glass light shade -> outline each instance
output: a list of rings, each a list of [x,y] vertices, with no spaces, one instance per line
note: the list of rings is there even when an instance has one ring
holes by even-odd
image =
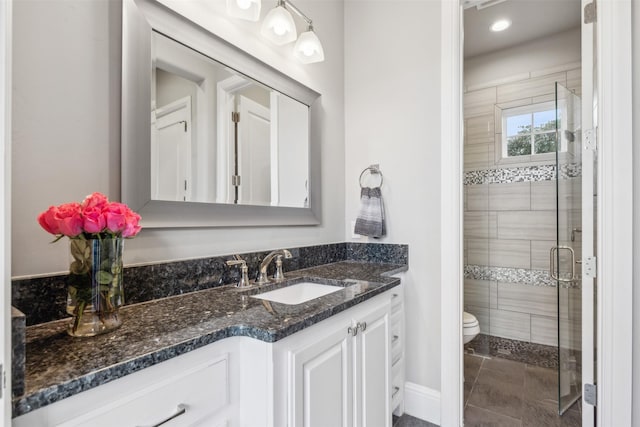
[[[227,0],[226,2],[227,12],[230,16],[241,19],[252,21],[258,21],[260,16],[261,4],[261,0]]]
[[[294,41],[297,37],[297,33],[294,21],[290,12],[286,10],[283,6],[279,5],[270,11],[264,19],[261,29],[261,35],[276,45],[283,45]]]
[[[319,39],[313,30],[309,30],[309,31],[302,33],[299,37],[294,48],[294,56],[301,62],[306,64],[320,62],[324,61],[324,54],[322,45]]]

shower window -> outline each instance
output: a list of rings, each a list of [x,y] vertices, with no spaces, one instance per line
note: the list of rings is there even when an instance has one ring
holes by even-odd
[[[515,158],[519,156],[532,156],[549,153],[555,153],[557,144],[556,120],[560,121],[557,126],[562,129],[562,111],[558,110],[559,114],[556,119],[556,109],[553,101],[511,108],[502,110],[502,158]],[[566,145],[562,144],[559,151],[566,151]]]

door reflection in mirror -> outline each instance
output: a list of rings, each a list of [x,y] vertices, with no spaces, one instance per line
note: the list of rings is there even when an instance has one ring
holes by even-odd
[[[253,80],[182,44],[154,31],[152,39],[151,118],[151,198],[155,200],[297,207],[308,207],[309,147],[309,111],[308,106]]]

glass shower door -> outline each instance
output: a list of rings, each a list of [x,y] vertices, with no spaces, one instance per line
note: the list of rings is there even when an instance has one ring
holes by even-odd
[[[581,332],[582,326],[580,261],[582,257],[581,244],[582,239],[581,196],[582,177],[581,172],[581,143],[582,139],[580,98],[563,86],[556,82],[556,151],[557,238],[556,247],[551,249],[550,260],[550,272],[556,283],[558,298],[558,394],[559,413],[563,414],[581,395]]]

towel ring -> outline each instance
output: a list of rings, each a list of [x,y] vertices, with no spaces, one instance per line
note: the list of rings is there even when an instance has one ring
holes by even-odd
[[[379,168],[373,166],[369,166],[362,171],[359,178],[359,183],[361,188],[365,188],[362,181],[363,177],[364,176],[366,172],[368,172],[373,175],[374,174],[379,175],[380,177],[380,182],[378,186],[379,187],[381,187],[383,183],[383,175]]]

